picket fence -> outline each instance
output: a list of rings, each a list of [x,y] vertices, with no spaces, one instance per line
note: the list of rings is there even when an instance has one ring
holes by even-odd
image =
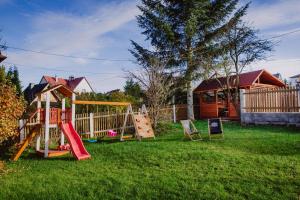
[[[267,113],[274,112],[300,112],[300,88],[292,87],[286,88],[278,88],[256,89],[251,89],[245,90],[244,94],[244,108],[243,108],[245,112],[263,112]]]

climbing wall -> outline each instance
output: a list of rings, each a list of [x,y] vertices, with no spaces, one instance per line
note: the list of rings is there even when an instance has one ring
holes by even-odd
[[[146,114],[136,114],[138,115],[134,115],[134,122],[136,129],[137,136],[141,137],[142,138],[153,138],[155,137],[154,132],[152,128],[150,119],[148,115]]]

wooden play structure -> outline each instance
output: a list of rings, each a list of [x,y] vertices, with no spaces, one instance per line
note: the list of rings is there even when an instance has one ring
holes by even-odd
[[[74,100],[73,102],[72,100],[72,105],[97,105],[116,106],[127,107],[125,118],[121,132],[120,137],[120,141],[123,141],[127,139],[135,138],[139,140],[141,140],[145,138],[155,138],[155,135],[151,125],[151,121],[150,119],[147,111],[145,105],[143,105],[139,112],[136,115],[133,111],[131,103],[127,102],[114,102],[94,101],[88,101]],[[127,121],[129,121],[128,120],[130,116],[132,120],[134,125],[135,131],[134,135],[131,135],[125,134],[125,130]]]
[[[131,104],[128,102],[114,102],[92,101],[86,101],[76,100],[76,96],[74,92],[64,85],[57,85],[47,89],[47,90],[40,92],[37,96],[37,110],[31,115],[27,121],[28,122],[33,118],[37,118],[36,122],[24,139],[20,143],[18,146],[18,151],[13,155],[12,160],[16,161],[34,138],[36,138],[36,153],[46,158],[51,157],[60,156],[69,153],[69,150],[53,149],[49,149],[49,144],[50,128],[60,128],[61,132],[60,137],[60,146],[64,146],[66,136],[70,144],[71,149],[70,149],[74,157],[79,160],[90,158],[91,156],[86,150],[79,135],[75,129],[75,105],[95,105],[118,106],[126,106],[127,110],[122,130],[120,136],[120,140],[123,141],[130,138],[135,138],[139,140],[146,138],[155,138],[154,132],[152,128],[150,119],[145,106],[144,105],[138,114],[134,114]],[[125,134],[126,123],[131,115],[134,124],[135,132],[134,136]],[[71,98],[71,109],[66,109],[65,104],[65,98]],[[50,108],[50,104],[51,102],[56,104],[61,101],[61,108]],[[41,137],[44,133],[44,149],[41,148]],[[27,126],[26,122],[19,130],[20,132]],[[45,99],[45,108],[42,108],[42,99]]]
[[[70,142],[72,154],[79,160],[90,158],[90,156],[84,147],[82,142],[79,136],[73,127],[75,119],[75,104],[72,104],[71,110],[67,110],[65,106],[65,97],[75,100],[76,94],[64,85],[57,85],[52,87],[51,87],[44,91],[40,92],[37,96],[37,108],[35,112],[30,116],[27,122],[32,118],[36,118],[37,120],[36,124],[34,125],[26,136],[20,143],[18,146],[18,151],[13,155],[12,160],[17,161],[21,155],[26,148],[33,139],[36,138],[36,147],[35,147],[37,154],[42,156],[46,158],[51,157],[60,156],[69,153],[69,150],[64,150],[50,149],[49,146],[50,129],[59,127],[61,130],[60,145],[64,145],[65,141],[65,136],[67,136],[69,142]],[[57,102],[61,102],[61,109],[57,108],[50,108],[51,101],[57,104]],[[41,137],[44,133],[44,149],[41,149]],[[45,99],[45,108],[42,108],[42,99]],[[26,126],[26,122],[19,130],[21,132]],[[51,99],[51,97],[55,97],[55,100]]]
[[[183,128],[184,136],[192,141],[197,141],[202,140],[201,134],[199,133],[201,132],[197,130],[194,124],[193,124],[191,120],[183,120],[179,121],[181,122]]]

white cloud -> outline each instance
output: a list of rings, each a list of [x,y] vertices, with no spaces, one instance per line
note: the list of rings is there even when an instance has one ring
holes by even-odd
[[[24,44],[17,45],[22,48],[75,56],[90,57],[102,57],[106,46],[113,42],[112,38],[106,34],[117,30],[130,21],[134,20],[139,11],[136,6],[136,2],[130,0],[119,3],[112,2],[99,6],[99,8],[95,8],[93,12],[85,15],[76,15],[72,13],[60,12],[46,12],[33,16],[32,25],[32,30],[24,36]],[[16,51],[10,51],[8,61],[12,63],[19,63],[25,66],[32,66],[52,68],[58,68],[65,70],[74,71],[73,75],[79,75],[84,76],[84,73],[76,73],[82,71],[94,71],[98,73],[110,71],[121,72],[121,69],[113,69],[116,63],[95,61],[84,59],[74,59],[36,54],[28,52]],[[40,76],[43,74],[56,74],[63,77],[64,72],[36,70],[29,72],[29,70],[24,70],[24,84],[35,81],[40,79],[40,77],[33,78],[33,74]],[[104,75],[99,78],[92,77],[95,89],[102,91],[120,87],[122,80],[115,81],[111,81],[111,84],[106,84],[103,89],[101,80],[106,79]],[[128,47],[122,47],[127,51]],[[113,51],[110,55],[114,56]],[[115,58],[119,58],[116,54]]]
[[[294,59],[278,59],[267,61],[261,61],[253,64],[247,68],[249,71],[261,69],[265,69],[274,74],[279,72],[282,76],[288,80],[291,76],[295,75],[300,73],[300,66],[299,68],[300,63],[300,59],[296,58]]]
[[[260,29],[265,29],[282,26],[286,25],[290,25],[298,23],[300,23],[300,4],[299,0],[277,0],[279,1],[274,1],[271,3],[265,3],[254,5],[251,4],[248,15],[246,17],[247,20],[254,23],[254,26]]]

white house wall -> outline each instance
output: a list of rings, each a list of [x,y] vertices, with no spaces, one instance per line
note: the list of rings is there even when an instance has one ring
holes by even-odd
[[[300,81],[300,77],[296,77],[298,78],[290,78],[290,82],[292,86],[296,86],[298,82],[299,85]]]
[[[74,90],[74,91],[79,93],[83,93],[87,92],[88,93],[93,92],[92,88],[90,86],[86,80],[87,79],[83,79],[77,86]]]

